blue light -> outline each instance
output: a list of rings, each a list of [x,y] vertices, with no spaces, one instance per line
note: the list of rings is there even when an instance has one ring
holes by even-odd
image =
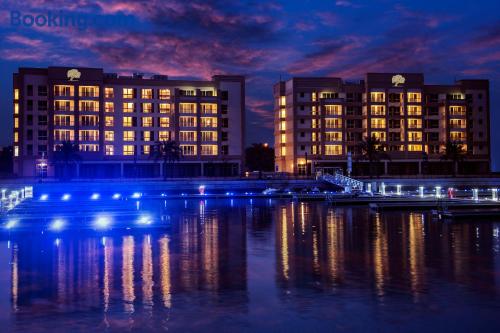
[[[64,194],[61,199],[64,201],[66,201],[70,200],[71,196],[70,194]]]
[[[152,224],[153,220],[152,220],[151,216],[147,215],[143,215],[137,220],[137,224],[144,225],[148,225]]]
[[[58,237],[55,241],[55,244],[58,248],[59,246],[61,241]]]
[[[92,193],[91,200],[98,200],[100,198],[100,194],[96,193],[94,193],[93,195]]]
[[[132,198],[137,199],[142,197],[142,193],[136,192],[134,194],[133,192]]]
[[[120,199],[121,195],[122,194],[116,193],[112,196],[112,199],[116,200]]]
[[[17,227],[18,221],[16,220],[10,220],[6,223],[5,228],[7,229],[11,229],[15,227],[16,225]]]
[[[105,216],[101,216],[97,218],[94,223],[94,226],[99,229],[103,229],[108,228],[111,224],[111,220],[109,217]]]
[[[40,197],[40,201],[44,201],[48,200],[48,195],[46,194],[42,194]]]
[[[54,231],[59,231],[64,227],[65,223],[64,221],[60,219],[57,219],[53,221],[50,226],[50,229]]]

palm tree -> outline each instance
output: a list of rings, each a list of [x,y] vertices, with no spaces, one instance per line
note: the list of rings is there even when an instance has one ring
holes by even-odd
[[[452,161],[453,165],[453,166],[452,174],[455,178],[458,171],[458,163],[463,161],[465,158],[465,151],[463,145],[455,141],[448,141],[446,144],[445,149],[442,154],[441,159],[443,160],[447,160]]]
[[[70,176],[68,172],[68,168],[70,164],[77,163],[82,159],[79,153],[79,149],[78,145],[73,142],[69,141],[64,141],[59,145],[58,145],[54,154],[54,160],[55,164],[62,164],[63,170],[61,177],[64,180],[69,180]]]
[[[380,142],[381,141],[373,136],[371,137],[366,137],[359,143],[359,147],[361,151],[361,155],[360,158],[369,161],[369,170],[370,178],[372,178],[373,174],[374,167],[376,166],[376,162],[378,162],[383,159],[390,159],[390,157],[385,151],[385,146]]]
[[[167,177],[166,168],[167,164],[173,163],[180,160],[182,156],[182,150],[176,141],[172,140],[166,141],[156,141],[153,147],[151,157],[155,159],[155,161],[162,160],[163,162],[163,169],[164,181]]]

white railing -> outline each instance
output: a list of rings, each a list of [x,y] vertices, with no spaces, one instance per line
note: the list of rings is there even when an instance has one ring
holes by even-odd
[[[322,173],[318,173],[318,177],[317,178],[330,183],[344,188],[349,190],[353,189],[362,191],[364,186],[363,187],[363,182],[357,180],[341,174],[339,173],[335,173],[334,175]]]

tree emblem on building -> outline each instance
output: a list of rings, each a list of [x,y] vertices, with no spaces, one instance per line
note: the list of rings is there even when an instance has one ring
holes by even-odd
[[[77,81],[81,76],[81,72],[76,69],[71,69],[67,71],[67,77],[69,80],[70,81]]]
[[[405,79],[402,75],[398,74],[399,75],[394,75],[392,78],[392,84],[396,87],[397,87],[405,83]]]

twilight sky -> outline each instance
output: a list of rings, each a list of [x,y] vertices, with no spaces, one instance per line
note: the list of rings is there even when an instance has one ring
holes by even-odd
[[[462,78],[485,78],[490,80],[492,116],[491,120],[493,147],[500,145],[500,131],[495,129],[500,119],[500,1],[384,1],[313,0],[231,1],[222,0],[188,1],[143,0],[137,1],[115,0],[69,0],[5,0],[0,5],[0,145],[12,144],[12,74],[19,66],[74,66],[103,67],[105,71],[126,74],[134,72],[166,74],[175,78],[210,78],[214,73],[245,74],[247,78],[247,142],[273,142],[272,84],[282,78],[293,76],[338,76],[347,79],[361,79],[366,72],[424,72],[428,83],[449,83]],[[29,26],[17,23],[15,15],[55,15],[59,20],[61,9],[64,16],[79,15],[81,26]],[[492,149],[494,169],[500,170],[500,153]],[[89,22],[85,27],[84,18]]]

